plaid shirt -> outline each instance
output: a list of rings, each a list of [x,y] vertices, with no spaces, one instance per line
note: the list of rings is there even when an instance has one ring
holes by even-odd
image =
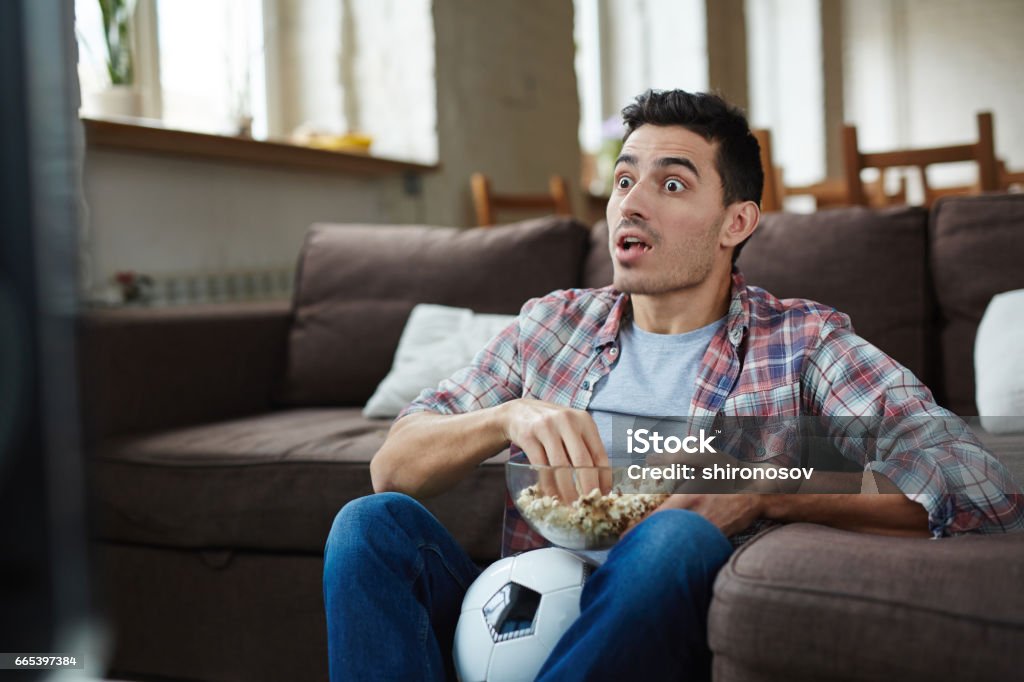
[[[935,403],[931,393],[912,373],[853,332],[848,317],[830,307],[802,299],[779,300],[762,289],[747,285],[738,270],[733,271],[731,303],[726,321],[705,353],[688,411],[689,417],[742,416],[796,417],[813,414],[838,423],[861,417],[881,425],[880,444],[884,443],[885,457],[873,457],[862,452],[843,452],[866,468],[880,473],[927,510],[930,529],[935,537],[968,532],[996,532],[1024,529],[1024,497],[1004,467],[991,456],[957,417]],[[454,414],[490,407],[524,396],[586,411],[598,380],[609,372],[618,356],[618,329],[630,308],[628,296],[608,288],[561,290],[527,302],[516,320],[477,354],[472,363],[433,389],[424,390],[397,418],[419,411]],[[543,540],[530,531],[507,497],[502,555],[545,545]]]

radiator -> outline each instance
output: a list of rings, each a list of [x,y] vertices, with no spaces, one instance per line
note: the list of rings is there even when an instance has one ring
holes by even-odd
[[[274,267],[230,270],[211,272],[194,272],[170,273],[151,275],[152,284],[148,287],[143,284],[140,294],[142,302],[158,306],[284,299],[291,298],[295,269],[291,266]]]

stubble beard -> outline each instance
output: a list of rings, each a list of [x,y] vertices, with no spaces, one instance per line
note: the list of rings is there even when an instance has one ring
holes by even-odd
[[[661,262],[661,268],[653,271],[649,264],[645,273],[632,266],[625,266],[613,260],[613,285],[616,290],[627,294],[652,296],[670,293],[694,287],[706,281],[710,275],[714,264],[714,246],[717,242],[716,237],[724,216],[724,211],[710,222],[706,229],[694,238],[675,245],[671,250],[655,254]],[[665,249],[664,240],[659,239],[655,249]]]

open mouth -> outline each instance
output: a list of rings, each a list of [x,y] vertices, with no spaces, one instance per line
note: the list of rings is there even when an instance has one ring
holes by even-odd
[[[618,246],[623,252],[644,253],[648,251],[652,248],[650,244],[635,236],[625,236],[619,239]]]

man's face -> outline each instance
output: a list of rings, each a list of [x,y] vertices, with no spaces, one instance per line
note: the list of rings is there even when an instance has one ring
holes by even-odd
[[[715,166],[716,145],[680,126],[641,125],[626,140],[615,168],[614,183],[607,209],[610,247],[614,269],[614,287],[620,291],[633,294],[659,295],[696,286],[709,277],[719,247],[719,232],[725,217],[722,182]]]

